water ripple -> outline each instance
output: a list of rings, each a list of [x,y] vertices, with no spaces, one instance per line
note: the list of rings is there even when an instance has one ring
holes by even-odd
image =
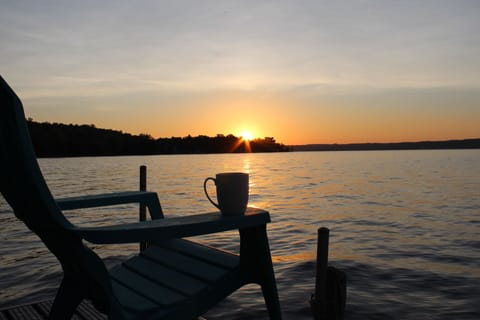
[[[269,239],[285,319],[312,319],[308,301],[314,290],[316,242],[317,229],[322,226],[330,228],[329,258],[331,263],[346,272],[348,280],[347,319],[447,319],[476,320],[480,318],[480,239],[480,165],[480,150],[438,151],[322,152],[275,154],[195,155],[58,159],[41,159],[40,164],[54,195],[65,196],[136,189],[138,185],[138,165],[148,165],[148,189],[158,192],[166,216],[170,217],[214,210],[203,194],[203,179],[223,171],[248,171],[250,175],[250,204],[270,210],[272,221],[268,226]],[[15,218],[4,200],[0,199],[0,308],[26,303],[53,297],[61,277],[60,266],[55,258],[22,223]],[[208,313],[207,319],[268,319],[260,291],[257,285],[250,285],[235,293]],[[123,205],[107,208],[70,211],[67,216],[72,222],[82,225],[103,225],[137,221],[138,206]],[[139,250],[137,244],[124,245],[89,245],[111,266]],[[201,236],[196,240],[238,252],[239,237],[237,231]]]

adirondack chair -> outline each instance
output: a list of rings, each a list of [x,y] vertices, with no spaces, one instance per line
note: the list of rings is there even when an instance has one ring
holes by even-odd
[[[82,299],[89,299],[100,312],[107,314],[109,319],[193,319],[202,314],[230,294],[247,283],[257,283],[261,287],[270,319],[282,319],[266,231],[266,225],[270,220],[269,213],[259,209],[249,208],[244,216],[224,217],[218,212],[165,219],[156,193],[138,191],[61,199],[54,199],[43,177],[33,150],[21,102],[9,85],[0,76],[0,190],[18,218],[37,234],[47,247],[58,258],[63,270],[63,277],[51,310],[50,319],[69,319]],[[62,210],[113,205],[124,203],[139,203],[147,206],[152,219],[144,222],[102,227],[81,227],[73,224],[62,214]],[[149,248],[108,271],[101,259],[87,246],[86,242],[102,244],[147,242]],[[240,232],[240,254],[236,255],[186,240],[181,238],[236,229]]]

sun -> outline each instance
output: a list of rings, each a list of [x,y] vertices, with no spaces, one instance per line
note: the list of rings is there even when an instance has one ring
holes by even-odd
[[[250,141],[254,139],[254,137],[252,133],[248,131],[244,131],[241,133],[241,137],[243,140]]]

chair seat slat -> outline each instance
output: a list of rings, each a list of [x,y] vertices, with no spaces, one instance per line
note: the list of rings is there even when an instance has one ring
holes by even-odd
[[[239,256],[230,252],[221,250],[205,245],[187,240],[183,239],[170,239],[160,243],[156,243],[156,245],[176,251],[180,252],[193,257],[224,268],[230,268],[230,269],[238,267],[239,263]]]
[[[202,291],[209,283],[204,282],[173,269],[141,256],[130,259],[123,264],[124,267],[143,276],[144,277],[173,290],[178,291],[186,295],[195,295]]]
[[[147,297],[159,305],[168,305],[177,303],[183,300],[186,297],[160,284],[150,281],[146,278],[121,266],[111,269],[111,277],[112,279],[140,295]]]
[[[152,245],[141,254],[153,260],[161,263],[178,271],[207,282],[212,283],[217,281],[228,272],[228,270],[206,262],[172,250],[167,248]]]

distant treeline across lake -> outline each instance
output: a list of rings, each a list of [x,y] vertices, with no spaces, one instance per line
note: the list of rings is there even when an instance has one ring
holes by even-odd
[[[408,142],[388,143],[363,143],[341,144],[314,144],[290,146],[292,151],[353,151],[360,150],[358,151],[377,150],[412,150],[445,149],[476,149],[480,148],[480,139],[465,139],[461,140],[433,141]]]
[[[156,139],[147,134],[134,135],[115,130],[97,128],[93,125],[85,125],[38,122],[28,119],[28,124],[34,147],[38,157],[62,157],[95,156],[136,155],[179,154],[241,153],[246,152],[275,152],[298,151],[341,151],[364,150],[404,150],[427,149],[465,149],[480,148],[480,139],[472,139],[441,141],[406,142],[396,143],[365,143],[343,144],[313,144],[288,146],[278,142],[272,137],[268,137],[248,141],[230,134],[219,134],[213,137],[202,135],[194,137],[190,136],[165,138]]]
[[[28,125],[35,151],[38,157],[60,157],[93,156],[134,155],[179,154],[235,153],[248,152],[279,152],[290,151],[289,147],[275,141],[274,137],[268,137],[248,141],[230,134],[226,135],[220,134],[214,137],[210,137],[202,135],[194,137],[189,135],[185,137],[176,137],[155,139],[147,134],[134,135],[115,130],[97,128],[93,125],[84,125],[38,122],[28,119]]]

